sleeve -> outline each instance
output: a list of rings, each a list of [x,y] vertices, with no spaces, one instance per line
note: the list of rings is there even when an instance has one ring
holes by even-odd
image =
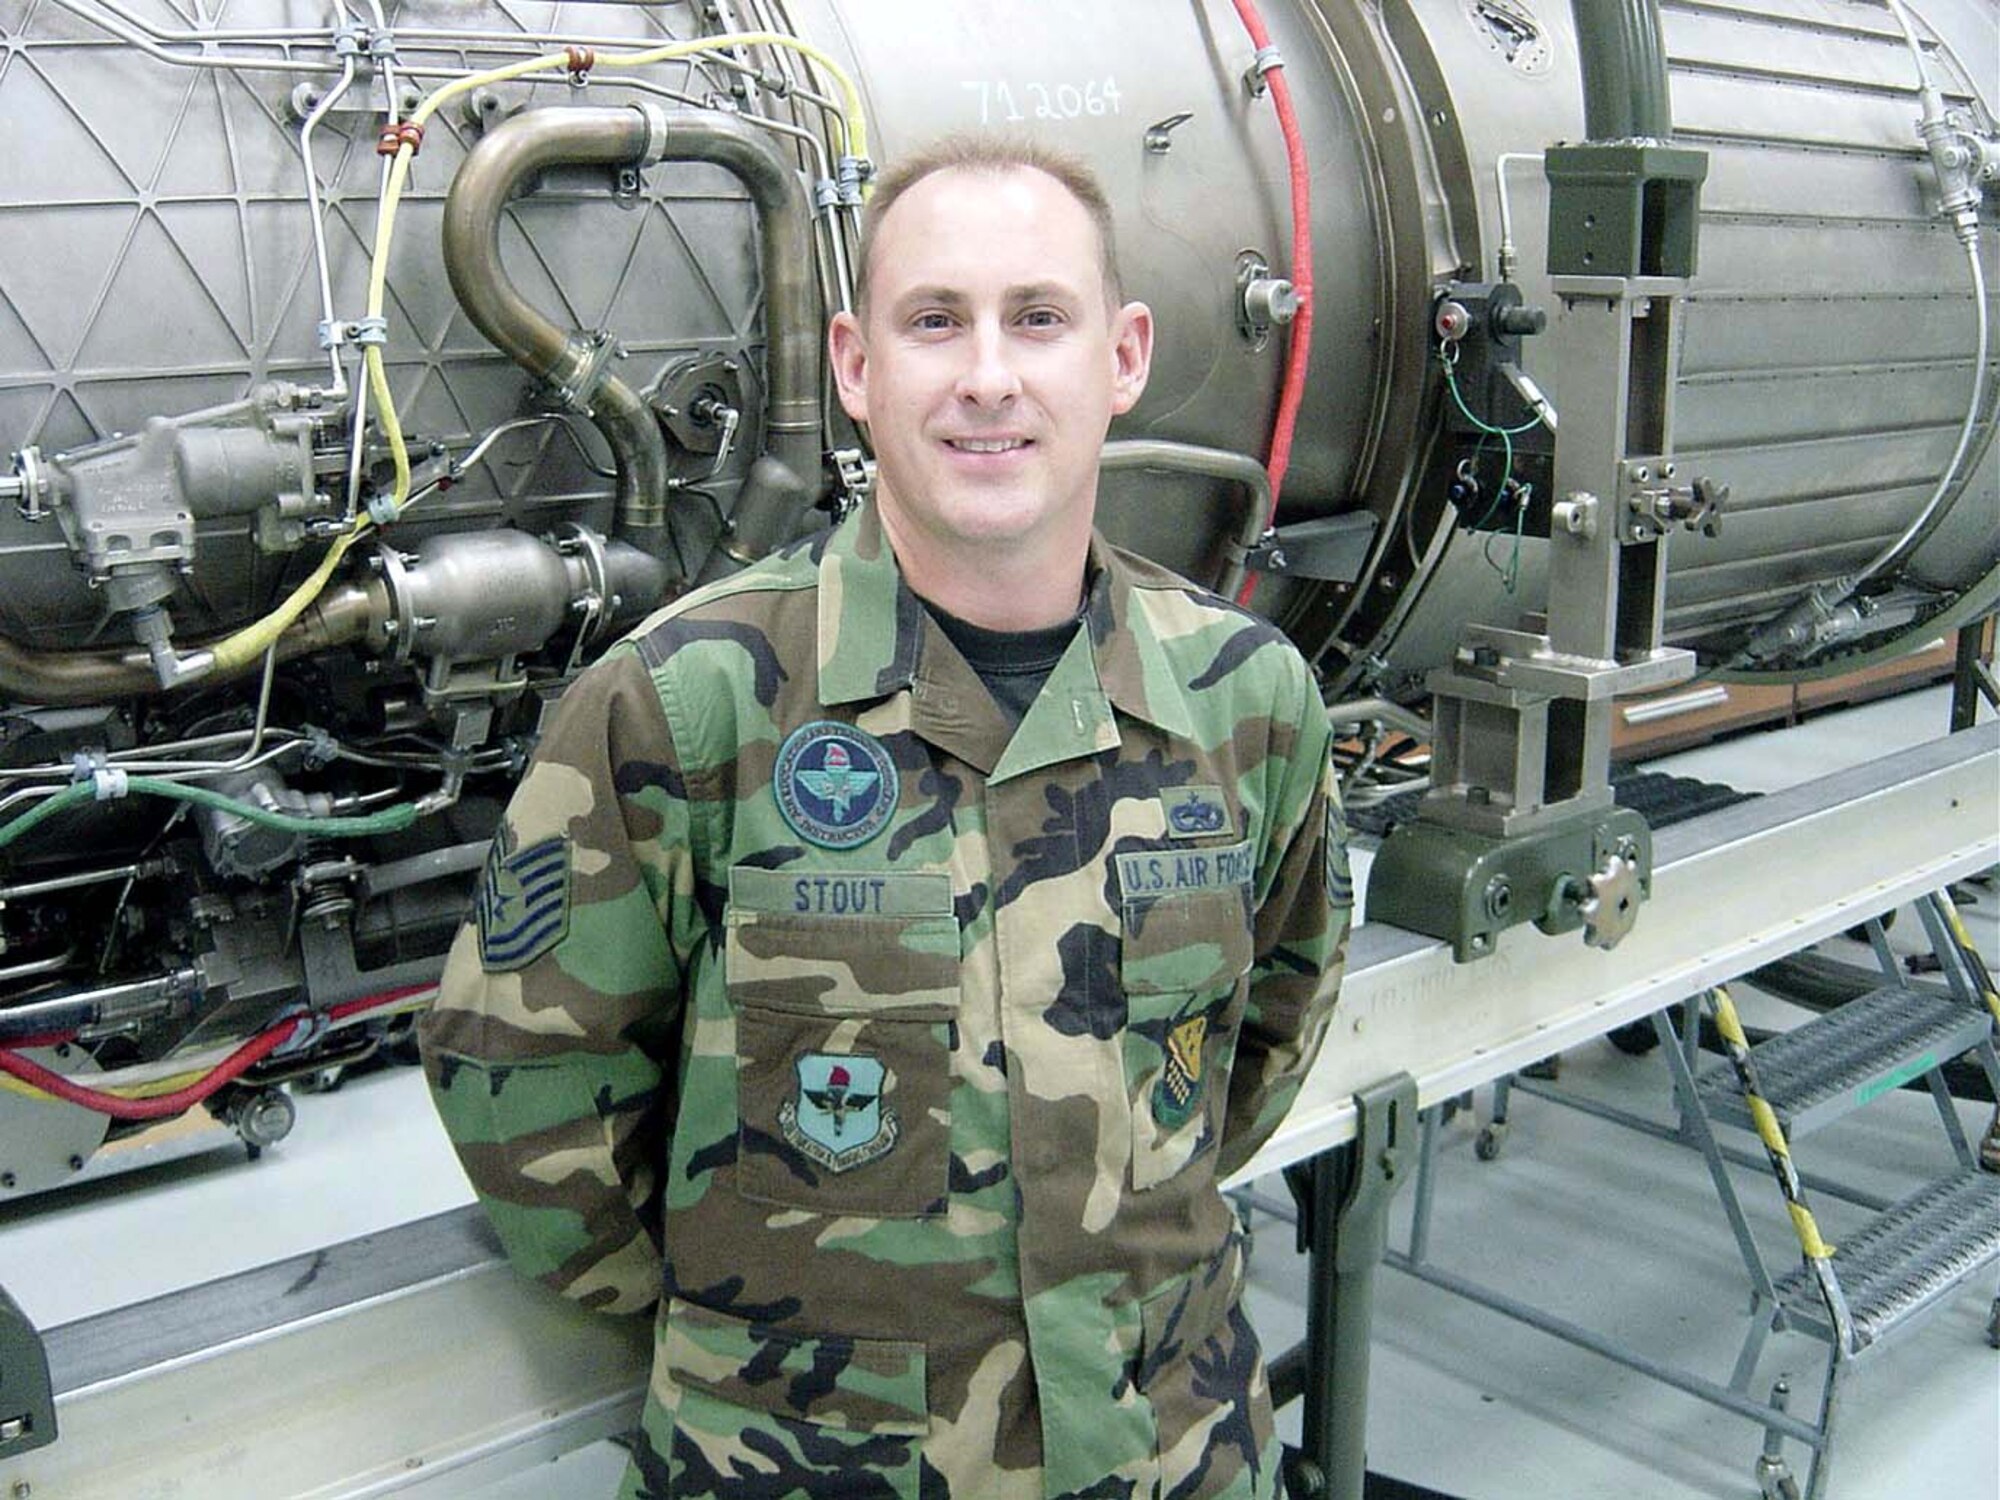
[[[683,979],[696,928],[688,802],[657,691],[635,654],[623,647],[583,674],[564,695],[500,824],[467,920],[455,937],[434,1006],[419,1030],[425,1073],[441,1120],[515,1268],[588,1305],[612,1312],[642,1312],[660,1295],[659,1190],[672,1115]]]
[[[1330,1020],[1344,965],[1353,887],[1347,873],[1346,833],[1330,759],[1331,731],[1308,667],[1293,655],[1294,703],[1274,714],[1274,724],[1290,728],[1289,745],[1276,735],[1271,749],[1275,785],[1269,837],[1258,868],[1253,933],[1256,955],[1229,1083],[1225,1128],[1218,1161],[1219,1176],[1237,1172],[1272,1135],[1293,1103],[1316,1056]]]

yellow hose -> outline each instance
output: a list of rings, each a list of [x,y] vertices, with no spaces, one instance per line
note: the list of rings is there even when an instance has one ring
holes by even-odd
[[[820,66],[836,80],[844,94],[851,155],[866,158],[867,140],[859,93],[853,79],[823,51],[796,38],[773,32],[748,32],[668,44],[638,52],[592,54],[592,67],[639,67],[737,47],[770,46],[798,52]],[[274,611],[213,647],[217,671],[238,669],[255,662],[320,595],[348,549],[376,523],[360,516],[351,530],[337,538],[313,573]],[[387,269],[397,210],[417,148],[413,138],[405,137],[396,151],[383,189],[371,259],[366,316],[373,320],[384,317]],[[412,477],[407,448],[386,375],[379,343],[363,345],[363,357],[372,397],[395,465],[390,513],[399,515],[407,503]],[[427,96],[409,118],[418,131],[450,99],[476,88],[543,72],[572,70],[573,52],[567,49],[454,79]]]

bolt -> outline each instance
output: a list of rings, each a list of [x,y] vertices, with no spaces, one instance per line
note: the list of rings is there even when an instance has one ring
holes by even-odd
[[[1269,558],[1269,565],[1272,571],[1284,571],[1289,564],[1283,549],[1274,548],[1271,552]]]
[[[68,1159],[68,1166],[71,1171],[80,1171],[84,1165],[84,1159],[81,1155],[73,1154]]]
[[[16,1185],[17,1180],[16,1174],[11,1171],[0,1172],[0,1189],[12,1190]]]
[[[1512,897],[1511,884],[1505,877],[1496,875],[1489,880],[1484,893],[1484,904],[1487,914],[1496,920],[1504,919],[1511,910]]]

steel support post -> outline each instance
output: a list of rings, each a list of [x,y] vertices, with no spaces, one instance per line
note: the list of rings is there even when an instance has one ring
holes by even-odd
[[[1405,1072],[1355,1095],[1356,1133],[1353,1142],[1286,1169],[1286,1179],[1299,1206],[1299,1247],[1308,1254],[1308,1325],[1300,1449],[1287,1455],[1286,1483],[1293,1500],[1362,1500],[1366,1471],[1365,1439],[1374,1277],[1386,1246],[1389,1206],[1403,1178],[1419,1121],[1415,1078]]]
[[[1961,626],[1957,634],[1950,723],[1952,732],[1971,727],[1976,722],[1979,698],[1984,697],[1991,706],[2000,710],[2000,683],[1996,683],[1993,667],[1982,655],[1982,645],[1986,636],[1987,621],[1975,621]]]

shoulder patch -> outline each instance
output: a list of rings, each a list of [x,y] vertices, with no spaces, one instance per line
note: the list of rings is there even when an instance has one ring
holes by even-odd
[[[1350,911],[1354,903],[1354,892],[1343,820],[1336,805],[1330,798],[1327,804],[1324,835],[1324,873],[1326,901],[1336,911]]]
[[[846,724],[824,720],[811,722],[792,732],[780,748],[773,774],[773,792],[784,820],[800,837],[813,844],[830,849],[854,849],[885,829],[900,799],[898,773],[886,747],[873,736]]]
[[[489,973],[520,970],[561,943],[569,928],[571,886],[571,851],[568,839],[551,838],[509,853],[501,837],[495,836],[474,903],[482,965]]]

